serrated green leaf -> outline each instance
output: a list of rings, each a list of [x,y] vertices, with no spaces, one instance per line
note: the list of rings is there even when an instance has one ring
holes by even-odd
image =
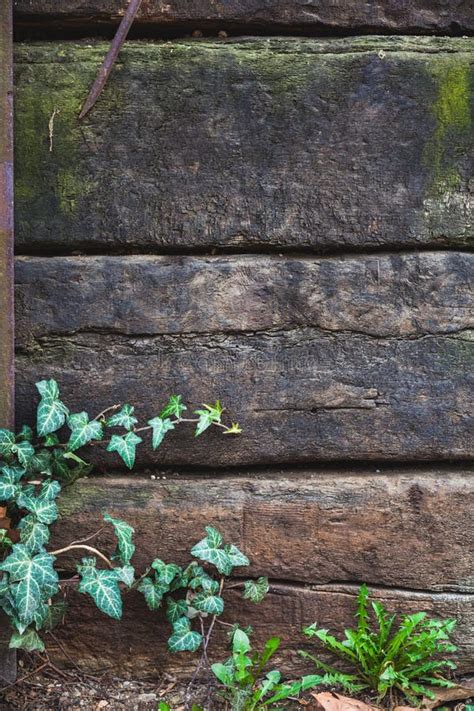
[[[249,580],[244,583],[244,592],[243,597],[250,600],[254,603],[260,603],[265,597],[269,590],[269,586],[268,579],[264,577],[259,577],[256,581],[252,580]]]
[[[94,440],[101,440],[103,437],[103,431],[102,424],[96,420],[89,421],[89,417],[87,412],[84,411],[79,413],[70,415],[67,421],[68,426],[71,430],[71,434],[67,445],[68,451],[74,451]]]
[[[36,386],[41,396],[37,411],[37,431],[39,436],[45,436],[60,429],[64,424],[69,411],[66,407],[59,399],[59,388],[53,379],[48,381],[42,381],[36,384]]]
[[[149,577],[144,577],[140,583],[137,589],[144,595],[147,605],[151,610],[155,610],[160,607],[164,594],[168,592],[169,586],[158,583]]]
[[[199,611],[218,616],[221,615],[224,609],[224,600],[219,596],[203,592],[194,596],[192,600],[192,606]]]
[[[44,644],[37,632],[33,628],[29,628],[22,634],[14,632],[10,638],[9,647],[16,649],[23,649],[29,652],[36,651],[43,652],[45,648]]]
[[[6,429],[0,428],[0,456],[8,456],[11,452],[12,448],[15,444],[15,437],[14,433]]]
[[[143,440],[133,432],[129,432],[123,436],[113,435],[107,449],[110,452],[117,452],[129,469],[133,468],[135,462],[136,446]]]
[[[79,592],[85,593],[91,596],[99,610],[103,612],[114,619],[120,619],[122,615],[122,600],[119,585],[119,577],[115,570],[104,570],[95,568],[95,560],[92,560],[94,564],[91,564],[91,559],[83,559],[83,565],[78,567],[78,571],[81,577],[81,581],[79,585]]]
[[[20,539],[30,553],[34,553],[40,551],[49,540],[50,534],[48,526],[39,522],[31,513],[21,519],[18,525],[18,529],[20,530]]]
[[[186,615],[188,609],[188,605],[185,600],[181,600],[175,601],[172,597],[167,597],[167,609],[166,616],[170,623],[174,623],[180,618]]]
[[[149,420],[147,424],[152,427],[152,446],[155,451],[158,448],[162,442],[167,432],[175,428],[174,424],[167,418],[156,417]]]
[[[0,470],[0,501],[7,501],[15,498],[20,490],[18,483],[24,473],[24,470],[14,467],[3,466]]]
[[[165,564],[161,559],[157,558],[153,562],[151,566],[157,573],[157,579],[166,585],[170,585],[176,576],[182,572],[180,567],[175,564]]]
[[[202,640],[202,635],[199,633],[191,630],[191,625],[190,620],[186,617],[181,617],[173,623],[173,632],[168,641],[168,646],[171,652],[189,651],[193,652],[197,650],[201,644]]]
[[[160,418],[164,419],[169,417],[174,416],[179,419],[181,415],[187,408],[182,402],[182,395],[172,395],[169,399],[168,403],[163,409],[160,414]]]
[[[136,417],[133,415],[134,411],[134,407],[126,403],[119,412],[114,414],[108,419],[106,423],[108,427],[123,427],[128,430],[131,430],[138,421]]]
[[[103,517],[105,522],[111,523],[114,529],[117,540],[117,549],[113,555],[111,560],[118,560],[124,565],[128,565],[135,551],[135,546],[132,541],[134,530],[134,528],[125,522],[111,517],[107,512]]]
[[[35,454],[34,448],[30,443],[26,441],[22,441],[12,446],[11,451],[14,455],[15,454],[21,466],[27,467],[32,458]]]

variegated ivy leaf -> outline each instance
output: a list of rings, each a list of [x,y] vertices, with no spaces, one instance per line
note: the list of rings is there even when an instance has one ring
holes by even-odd
[[[129,564],[135,550],[135,546],[132,541],[132,537],[134,532],[134,528],[125,522],[111,517],[107,512],[103,517],[105,522],[111,523],[114,529],[117,540],[117,548],[112,557],[112,560],[119,561],[125,566]]]
[[[192,606],[201,612],[204,612],[213,615],[221,615],[224,608],[224,600],[219,596],[203,592],[194,596],[192,600]]]
[[[54,522],[58,517],[57,506],[54,500],[48,498],[44,498],[40,495],[38,496],[29,495],[26,488],[17,498],[17,504],[19,508],[23,508],[34,514],[39,523],[50,524]]]
[[[48,526],[37,521],[33,515],[29,514],[21,519],[18,525],[18,529],[20,530],[20,539],[30,553],[39,552],[49,540],[50,534]]]
[[[17,649],[23,649],[29,652],[35,651],[44,652],[45,647],[43,642],[36,631],[31,626],[21,634],[14,632],[10,638],[9,647]]]
[[[135,569],[130,565],[125,565],[121,567],[114,569],[117,575],[119,580],[125,584],[129,589],[134,582],[135,576]]]
[[[123,427],[128,430],[131,430],[138,421],[136,417],[133,415],[134,411],[134,407],[126,403],[119,412],[114,414],[108,419],[106,423],[108,427],[116,427],[118,426]]]
[[[128,432],[125,436],[113,435],[106,451],[112,452],[116,451],[129,469],[132,469],[135,463],[136,447],[143,440],[133,432]]]
[[[52,472],[52,452],[46,449],[42,449],[37,452],[32,458],[29,463],[29,472],[42,474],[46,475],[50,475]]]
[[[208,534],[206,538],[197,543],[191,550],[191,554],[195,557],[212,564],[216,567],[218,571],[224,575],[229,575],[232,571],[233,566],[231,558],[225,549],[219,547],[220,543],[217,546],[217,541],[222,542],[222,538],[214,536],[215,529],[209,526],[206,530]],[[210,535],[208,529],[212,530]]]
[[[58,497],[61,491],[61,485],[55,480],[49,479],[42,483],[40,491],[39,498],[46,501],[51,501]]]
[[[219,588],[219,583],[211,577],[204,572],[203,575],[197,576],[190,581],[188,587],[193,590],[198,590],[200,589],[208,593],[214,593],[218,592]]]
[[[186,617],[181,617],[173,623],[173,633],[168,640],[168,646],[171,652],[189,651],[193,652],[197,650],[201,644],[202,640],[202,635],[199,633],[191,630],[191,625],[190,620]]]
[[[102,424],[96,420],[89,421],[89,417],[87,412],[84,411],[79,413],[68,416],[67,424],[71,430],[70,438],[67,447],[69,451],[74,451],[78,449],[93,440],[101,440],[103,436],[103,431]]]
[[[140,583],[137,589],[143,594],[146,602],[150,610],[155,610],[159,608],[161,604],[164,595],[169,591],[169,587],[165,584],[155,581],[149,577],[144,577]]]
[[[18,483],[25,472],[25,470],[15,467],[4,466],[0,470],[0,501],[7,501],[16,497],[19,491]]]
[[[60,442],[59,437],[55,434],[57,433],[49,433],[43,440],[43,446],[46,447],[53,447],[59,444]]]
[[[6,429],[0,428],[0,456],[8,456],[11,452],[12,448],[15,443],[15,437],[14,433]]]
[[[95,559],[83,559],[83,564],[77,567],[78,572],[81,577],[81,581],[79,585],[79,592],[85,593],[90,595],[99,609],[113,619],[120,619],[122,615],[122,600],[119,585],[119,581],[120,577],[115,570],[104,570],[95,568]]]
[[[158,448],[162,442],[167,432],[175,428],[174,424],[167,418],[163,419],[160,417],[156,417],[150,420],[146,423],[152,427],[152,446],[155,451]]]
[[[160,413],[160,417],[163,419],[173,416],[179,419],[181,415],[187,408],[182,402],[182,395],[171,395],[167,404]]]
[[[204,410],[199,410],[193,411],[200,416],[199,417],[195,432],[196,437],[203,433],[214,422],[220,423],[223,409],[218,399],[214,405],[203,404]]]
[[[260,603],[265,597],[269,590],[269,586],[268,579],[264,577],[260,577],[255,581],[249,580],[244,583],[244,592],[243,597],[250,600],[255,603]]]
[[[59,389],[57,384],[54,380],[44,381],[39,382],[35,384],[41,396],[37,411],[37,431],[39,436],[45,436],[60,429],[64,424],[67,416],[69,412],[65,405],[59,400]]]
[[[151,567],[157,571],[157,579],[166,585],[170,585],[176,576],[182,572],[180,567],[175,564],[165,564],[162,560],[157,558],[153,562]]]
[[[16,444],[11,448],[11,452],[15,454],[21,466],[27,467],[32,458],[35,454],[34,448],[31,443],[26,441],[23,441]]]
[[[222,536],[218,530],[211,526],[206,526],[205,529],[207,535],[207,539],[212,547],[220,547],[223,542]]]
[[[8,531],[5,529],[0,529],[0,548],[8,548],[12,546],[12,542],[10,538],[9,539]]]
[[[169,597],[167,599],[167,609],[166,616],[170,623],[174,623],[181,617],[186,616],[188,608],[188,604],[185,600],[181,600],[175,601],[173,598]]]
[[[242,566],[246,566],[250,565],[250,561],[235,545],[231,544],[225,546],[225,549],[230,558],[231,564],[235,567]]]
[[[27,425],[23,425],[20,431],[16,436],[16,440],[17,442],[26,441],[30,442],[34,439],[34,434],[32,428]]]
[[[12,549],[12,553],[0,564],[0,569],[10,574],[10,583],[19,583],[11,588],[15,606],[19,620],[26,626],[33,621],[35,613],[41,602],[55,594],[58,590],[58,576],[53,566],[55,558],[44,551],[35,555],[31,554],[24,544],[15,544]]]

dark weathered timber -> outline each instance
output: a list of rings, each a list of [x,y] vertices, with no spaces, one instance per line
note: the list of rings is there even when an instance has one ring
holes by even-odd
[[[55,631],[75,663],[90,670],[103,670],[107,666],[116,673],[155,677],[165,671],[187,677],[197,661],[192,655],[170,655],[165,649],[170,626],[163,620],[162,612],[153,613],[147,610],[142,597],[135,593],[126,596],[123,621],[117,622],[98,614],[95,607],[72,590],[68,596],[71,605],[67,624]],[[303,648],[309,651],[322,650],[302,636],[301,630],[304,625],[317,621],[333,631],[342,633],[343,628],[354,625],[356,585],[323,585],[310,589],[299,586],[274,584],[266,600],[257,606],[241,599],[238,591],[228,591],[226,608],[222,619],[228,622],[238,621],[242,624],[251,624],[254,629],[252,641],[259,649],[268,638],[276,635],[282,638],[281,650],[275,662],[286,674],[315,673],[314,668],[297,655],[297,650]],[[455,636],[458,647],[455,657],[461,673],[474,671],[474,596],[466,594],[443,593],[439,594],[372,588],[373,594],[391,610],[405,613],[423,610],[432,616],[457,618]],[[224,660],[228,655],[228,636],[226,627],[217,625],[210,651],[211,661]],[[61,651],[50,646],[50,652],[59,660],[68,664]]]
[[[46,376],[58,379],[66,400],[75,411],[86,409],[95,414],[114,402],[132,402],[143,419],[156,415],[170,394],[180,392],[193,407],[219,397],[229,409],[226,416],[242,423],[245,434],[239,437],[226,437],[216,430],[196,440],[191,432],[174,431],[155,454],[146,446],[138,457],[139,467],[162,462],[166,464],[218,466],[351,459],[461,459],[472,455],[472,330],[450,335],[424,335],[416,338],[380,337],[342,332],[328,333],[316,328],[304,327],[253,333],[150,335],[135,333],[127,336],[92,332],[68,336],[49,336],[34,338],[17,355],[17,421],[31,421],[36,396],[33,383]],[[102,454],[95,447],[95,458],[110,465],[118,458]]]
[[[229,0],[217,3],[210,0],[149,0],[143,3],[137,18],[137,24],[163,26],[195,23],[200,27],[238,26],[252,30],[281,28],[310,30],[333,29],[351,29],[384,30],[392,32],[409,31],[425,31],[448,32],[474,28],[474,14],[469,0],[411,0],[404,2],[397,0],[371,0],[363,3],[358,0],[340,0],[336,2],[308,2],[304,0]],[[89,29],[94,22],[118,22],[123,12],[124,0],[26,0],[15,0],[16,20],[20,23],[58,23],[60,27],[88,25]]]
[[[12,46],[13,38],[12,13],[12,0],[2,0],[0,7],[0,426],[12,427],[14,420],[14,334],[13,291],[13,241],[14,237],[13,220],[13,62]],[[16,650],[7,648],[9,636],[6,632],[6,619],[2,611],[0,618],[0,684],[14,681],[16,677]]]
[[[470,286],[474,281],[474,255],[454,252],[419,253],[347,258],[288,258],[256,256],[202,257],[168,257],[164,256],[20,258],[16,259],[17,346],[26,348],[33,338],[98,331],[105,333],[155,335],[161,334],[246,332],[312,326],[330,332],[345,331],[377,336],[419,336],[429,334],[458,333],[474,325],[474,295]]]
[[[104,511],[131,523],[139,543],[133,564],[140,570],[157,556],[184,564],[188,560],[190,545],[202,538],[204,522],[215,526],[251,557],[252,565],[247,574],[302,584],[322,584],[351,581],[436,592],[474,592],[472,553],[474,545],[474,521],[470,514],[474,505],[474,469],[432,468],[428,470],[385,468],[378,472],[372,467],[360,471],[340,470],[267,471],[259,475],[245,470],[228,477],[216,478],[208,471],[199,477],[177,476],[153,480],[135,476],[84,480],[65,492],[60,501],[60,519],[53,529],[52,548],[61,548],[74,540],[85,538],[98,529]],[[113,549],[112,533],[104,531],[96,540],[102,550]],[[61,566],[72,570],[72,560],[62,555]]]
[[[68,42],[17,47],[17,150],[16,154],[17,248],[19,252],[102,250],[188,251],[192,249],[236,249],[351,250],[468,244],[474,232],[472,215],[473,133],[471,129],[473,43],[469,40],[400,37],[327,40],[285,39],[250,39],[239,41],[186,41],[126,44],[112,78],[90,117],[80,124],[76,118],[107,47]]]

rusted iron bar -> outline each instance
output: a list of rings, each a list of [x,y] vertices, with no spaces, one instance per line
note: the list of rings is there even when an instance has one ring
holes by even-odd
[[[108,52],[100,69],[89,94],[83,106],[79,115],[80,120],[84,118],[91,110],[95,104],[105,85],[122,46],[133,22],[142,0],[131,0],[118,29],[116,34],[113,39]]]
[[[12,32],[12,0],[1,0],[0,5],[0,425],[13,427],[14,357],[13,289],[13,85]]]

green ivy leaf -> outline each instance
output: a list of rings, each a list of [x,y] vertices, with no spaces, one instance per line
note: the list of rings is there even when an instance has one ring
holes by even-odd
[[[207,539],[212,547],[220,547],[223,542],[222,536],[218,530],[211,526],[206,526],[205,529],[207,535]]]
[[[181,617],[173,623],[173,632],[168,641],[168,646],[171,652],[189,651],[193,652],[197,650],[201,644],[202,640],[202,636],[201,634],[191,630],[191,625],[190,620],[186,617]]]
[[[133,432],[130,432],[123,436],[113,435],[106,451],[112,452],[116,451],[129,469],[133,468],[135,462],[136,446],[143,440]]]
[[[16,436],[16,441],[18,442],[25,441],[32,442],[34,437],[34,434],[32,428],[27,425],[23,425],[20,431]]]
[[[32,473],[37,473],[48,476],[52,473],[52,452],[46,449],[42,449],[35,453],[37,454],[30,460],[28,470]]]
[[[225,547],[226,552],[229,556],[231,563],[233,567],[246,566],[250,565],[250,561],[235,545],[231,544]]]
[[[41,496],[32,496],[24,491],[19,494],[17,498],[17,504],[19,508],[23,508],[34,514],[39,523],[50,524],[57,520],[58,515],[56,502],[48,498],[43,498]]]
[[[8,456],[11,452],[12,448],[15,443],[15,437],[14,433],[6,429],[0,428],[0,455],[4,456]]]
[[[187,408],[182,402],[182,395],[172,395],[169,399],[168,403],[163,409],[160,414],[160,418],[164,419],[169,417],[174,416],[179,419],[181,415]]]
[[[210,594],[203,592],[194,596],[191,603],[194,608],[200,611],[213,615],[221,615],[224,609],[224,600],[219,596]]]
[[[25,472],[21,468],[5,466],[0,469],[0,501],[7,501],[15,498],[19,491],[18,483]]]
[[[254,603],[260,603],[265,597],[269,590],[269,586],[268,579],[264,577],[260,577],[255,581],[249,580],[244,583],[244,592],[243,597],[250,600]]]
[[[70,415],[67,421],[68,425],[71,430],[70,438],[67,447],[69,451],[74,451],[78,449],[93,440],[101,440],[103,437],[103,431],[102,424],[95,420],[89,421],[89,417],[87,412],[84,411],[79,413]]]
[[[77,570],[81,577],[81,581],[79,585],[79,592],[85,593],[91,596],[99,610],[103,612],[114,619],[119,620],[122,615],[122,600],[119,585],[119,576],[115,570],[107,570],[97,569],[95,565],[95,559],[83,559],[83,564],[78,566]]]
[[[20,539],[30,553],[34,553],[40,551],[49,540],[50,534],[48,526],[37,521],[37,520],[33,515],[29,514],[21,519],[18,525],[18,529],[20,530]]]
[[[49,433],[43,440],[43,446],[46,447],[52,447],[57,446],[60,442],[59,438],[56,433]]]
[[[33,556],[26,546],[22,543],[13,545],[12,552],[0,565],[0,569],[10,574],[10,583],[18,582],[18,586],[13,586],[12,593],[19,619],[24,625],[28,625],[33,621],[35,612],[43,600],[49,598],[58,591],[58,576],[53,566],[56,558],[43,551]]]
[[[209,428],[213,422],[220,423],[223,409],[218,399],[214,405],[203,404],[204,410],[199,410],[193,411],[200,416],[199,417],[195,432],[196,437],[202,434],[205,430]]]
[[[200,588],[207,593],[215,593],[219,591],[219,583],[211,577],[205,573],[203,575],[195,577],[191,580],[189,584],[189,588],[196,590]]]
[[[144,577],[140,583],[137,589],[144,595],[146,603],[150,610],[155,610],[160,607],[164,594],[169,590],[168,586],[159,583],[153,580],[149,577]]]
[[[134,407],[126,403],[119,412],[113,415],[108,419],[106,423],[108,427],[123,427],[128,430],[131,430],[138,421],[136,417],[133,415],[134,411]]]
[[[129,563],[135,551],[135,546],[132,541],[134,530],[134,528],[125,522],[111,517],[107,512],[103,517],[105,522],[112,524],[117,538],[117,548],[112,557],[112,560],[119,561],[126,567]]]
[[[57,384],[54,380],[44,381],[39,382],[35,384],[41,396],[37,411],[37,431],[39,436],[45,436],[61,428],[64,424],[69,411],[66,407],[59,399],[59,389]]]
[[[165,564],[162,560],[157,558],[153,562],[151,566],[153,569],[157,571],[157,577],[160,583],[164,583],[166,585],[170,585],[176,576],[182,572],[180,567],[175,564]]]
[[[119,568],[114,568],[119,580],[125,584],[129,589],[134,582],[135,576],[135,570],[132,566],[127,564]]]
[[[216,545],[216,538],[208,535],[208,536],[199,542],[192,548],[191,553],[193,556],[210,563],[214,565],[221,574],[229,576],[232,571],[233,565],[229,554],[224,549],[220,548]]]
[[[10,449],[16,456],[21,466],[27,467],[32,458],[35,454],[34,447],[28,441],[24,441],[16,444]]]
[[[167,418],[163,419],[160,417],[156,417],[150,420],[146,423],[152,427],[152,446],[155,451],[158,448],[162,442],[167,432],[175,428],[174,424]]]
[[[174,623],[180,618],[187,615],[188,606],[185,600],[181,600],[175,601],[173,598],[169,597],[167,599],[167,609],[166,616],[170,623]]]
[[[36,631],[32,628],[29,628],[22,634],[14,632],[10,638],[9,647],[17,649],[23,649],[29,652],[36,651],[42,652],[46,650],[43,642]]]

